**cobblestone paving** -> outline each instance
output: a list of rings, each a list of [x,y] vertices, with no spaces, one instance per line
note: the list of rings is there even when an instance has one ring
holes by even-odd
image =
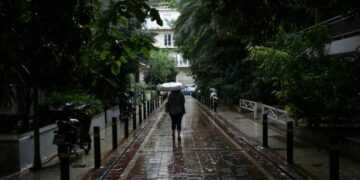
[[[185,118],[183,124],[185,125],[183,133],[182,141],[172,139],[170,127],[170,119],[166,117],[158,126],[145,146],[139,151],[139,155],[137,161],[130,171],[127,178],[132,179],[220,179],[236,179],[240,178],[245,179],[264,179],[263,175],[259,172],[255,166],[242,155],[241,149],[236,149],[225,143],[223,139],[216,137],[217,135],[211,127],[207,127],[195,120],[195,121]]]
[[[210,119],[199,111],[198,107],[193,104],[189,98],[186,105],[187,113],[183,119],[183,123],[182,140],[180,141],[171,137],[171,122],[168,115],[160,119],[148,137],[141,146],[137,143],[135,143],[138,150],[135,155],[135,151],[118,163],[104,179],[117,179],[120,175],[120,179],[288,179],[287,177],[277,172],[268,171],[261,167],[261,163],[259,163],[248,155],[243,148],[237,146],[232,143],[213,126]]]
[[[117,179],[121,176],[128,166],[130,161],[131,161],[140,148],[140,147],[144,141],[151,130],[152,126],[156,123],[156,118],[155,119],[154,117],[147,120],[149,121],[142,130],[135,132],[134,136],[136,136],[134,141],[133,142],[125,152],[117,158],[111,166],[112,167],[106,167],[110,169],[107,169],[102,175],[98,175],[94,178],[99,179]]]

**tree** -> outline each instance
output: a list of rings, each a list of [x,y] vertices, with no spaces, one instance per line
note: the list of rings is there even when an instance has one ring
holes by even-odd
[[[116,28],[120,26],[126,27],[133,20],[141,23],[149,16],[161,25],[161,20],[156,10],[148,6],[144,0],[111,1],[107,4],[102,4],[97,1],[80,0],[74,1],[51,0],[47,1],[31,0],[6,0],[0,2],[0,19],[2,23],[0,30],[0,51],[1,87],[21,87],[25,90],[15,92],[25,92],[27,103],[23,115],[28,119],[32,102],[34,107],[35,158],[34,163],[35,170],[40,167],[39,142],[38,100],[38,90],[61,90],[69,88],[84,88],[78,85],[83,78],[96,79],[92,77],[103,77],[104,67],[109,67],[113,75],[110,79],[117,79],[120,72],[120,66],[137,59],[137,57],[148,54],[151,48],[151,38],[138,33],[128,33],[136,30],[120,31]],[[9,93],[9,88],[4,88],[0,94]],[[1,98],[2,102],[7,102]]]
[[[103,4],[98,4],[94,6],[94,17],[95,21],[89,25],[90,28],[94,35],[92,41],[81,49],[84,55],[82,56],[83,68],[91,70],[86,79],[86,86],[93,90],[102,99],[107,102],[111,101],[117,92],[122,91],[128,87],[129,82],[127,77],[129,73],[134,73],[137,71],[139,62],[149,57],[150,50],[154,48],[152,44],[152,38],[141,31],[141,25],[149,15],[152,20],[156,20],[159,25],[163,24],[156,9],[152,8],[145,3],[147,2],[142,0],[132,1],[127,1],[111,1],[107,6]]]
[[[181,0],[148,0],[148,4],[151,6],[155,7],[161,5],[167,5],[171,7],[176,7],[177,3]]]
[[[145,75],[144,79],[147,84],[150,84],[154,86],[161,83],[172,81],[174,81],[175,78],[177,73],[176,74],[175,66],[173,62],[174,60],[169,54],[167,51],[163,51],[159,50],[161,51],[153,51],[151,52],[151,56],[149,60],[149,68]]]
[[[202,92],[206,92],[209,88],[214,87],[218,89],[223,99],[233,100],[244,96],[248,96],[250,92],[251,76],[251,62],[245,59],[247,55],[246,45],[263,40],[268,35],[273,34],[273,27],[277,19],[274,20],[269,18],[273,8],[261,2],[225,1],[191,1],[187,0],[180,3],[180,9],[181,15],[176,23],[176,41],[181,50],[184,54],[184,57],[190,60],[192,64],[191,68],[196,82],[199,86]],[[263,13],[255,13],[259,11]],[[242,90],[240,93],[238,89]]]
[[[1,19],[2,24],[1,29],[0,57],[3,68],[1,83],[4,85],[11,84],[19,90],[22,88],[28,89],[36,83],[42,88],[58,86],[69,86],[71,83],[75,58],[78,54],[77,50],[80,46],[79,41],[88,41],[84,38],[81,38],[82,29],[72,22],[72,17],[76,15],[77,11],[74,5],[66,3],[59,7],[55,7],[60,4],[56,1],[41,2],[37,1],[26,1],[19,0],[15,1],[2,1],[0,5],[2,14]],[[29,100],[27,104],[29,108],[32,98],[28,97]],[[73,10],[63,14],[65,9]],[[53,7],[57,8],[51,9]]]
[[[257,92],[253,92],[252,82],[255,78],[252,73],[255,68],[254,62],[248,60],[249,47],[257,45],[261,46],[273,41],[279,26],[281,26],[287,31],[298,31],[313,25],[317,22],[322,21],[340,14],[358,14],[360,8],[352,6],[352,2],[346,1],[272,1],[269,3],[266,1],[233,1],[229,0],[211,1],[200,1],[182,0],[179,6],[181,14],[176,23],[176,42],[180,50],[184,53],[184,57],[190,60],[192,64],[191,68],[196,82],[203,93],[214,85],[219,91],[221,96],[226,99],[248,98],[260,100]],[[299,21],[298,14],[303,15]],[[217,66],[217,70],[213,68]]]
[[[59,90],[79,88],[85,84],[85,89],[91,89],[97,79],[117,84],[113,82],[122,82],[118,76],[122,65],[129,64],[123,67],[123,75],[135,68],[139,58],[147,57],[152,48],[152,38],[140,32],[140,26],[147,16],[161,24],[161,20],[156,10],[148,6],[144,0],[110,1],[108,5],[95,1],[82,0],[74,1],[61,1],[57,0],[43,1],[34,0],[30,1],[22,0],[11,1],[5,0],[0,3],[2,25],[0,29],[1,36],[0,51],[1,87],[10,87],[9,83],[14,87],[24,87],[31,90],[35,79],[41,89]],[[3,93],[10,93],[9,88],[1,88]],[[82,83],[84,79],[89,81],[91,83]],[[33,98],[27,98],[31,104]],[[2,102],[9,102],[2,98]]]
[[[286,106],[286,109],[294,119],[302,119],[307,121],[311,127],[317,127],[321,124],[324,124],[335,127],[339,125],[351,125],[358,122],[358,115],[360,112],[359,104],[360,100],[358,93],[360,89],[360,80],[359,76],[360,68],[359,54],[343,56],[330,56],[326,54],[324,50],[325,45],[331,41],[325,26],[316,26],[310,31],[299,34],[280,32],[277,36],[277,40],[272,43],[272,47],[257,47],[252,50],[252,59],[256,60],[258,64],[255,72],[258,76],[257,84],[267,84],[271,89],[281,103]]]
[[[64,2],[60,2],[56,0],[48,1],[27,1],[19,0],[17,1],[3,1],[0,6],[2,14],[3,27],[1,31],[1,61],[8,76],[5,76],[2,83],[9,84],[13,84],[17,87],[16,92],[24,92],[26,103],[23,113],[25,121],[29,118],[31,104],[33,104],[35,147],[34,168],[36,169],[40,168],[39,141],[38,98],[38,93],[40,88],[45,89],[57,86],[69,86],[72,81],[72,74],[76,58],[79,54],[78,50],[83,42],[89,40],[82,36],[83,30],[73,19],[78,17],[79,10],[77,4],[69,1]],[[61,70],[60,72],[55,70]]]

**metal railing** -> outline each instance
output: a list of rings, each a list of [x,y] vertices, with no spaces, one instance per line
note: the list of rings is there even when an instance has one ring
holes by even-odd
[[[278,121],[285,124],[290,121],[295,121],[291,118],[290,118],[287,112],[281,109],[276,108],[271,106],[265,105],[263,105],[262,108],[262,114],[267,114],[268,118],[274,120]]]
[[[254,113],[254,121],[257,117],[257,110],[259,106],[259,103],[261,107],[261,103],[253,101],[246,100],[242,99],[240,99],[239,104],[240,108],[247,109],[245,110],[253,111]]]
[[[333,39],[333,40],[337,40],[347,38],[353,36],[359,35],[360,31],[359,26],[354,24],[358,24],[359,20],[356,16],[352,15],[348,16],[337,16],[327,20],[317,23],[317,25],[321,25],[327,26]],[[316,25],[311,26],[300,31],[299,32],[300,34],[306,32],[311,31]],[[331,32],[334,31],[335,29],[335,32]]]

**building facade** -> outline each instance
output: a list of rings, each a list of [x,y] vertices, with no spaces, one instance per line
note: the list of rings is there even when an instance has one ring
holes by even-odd
[[[158,6],[159,15],[163,21],[163,26],[159,26],[156,22],[148,19],[144,25],[144,29],[150,33],[154,35],[154,39],[155,41],[153,45],[161,49],[165,49],[169,51],[171,56],[174,58],[174,63],[176,67],[178,73],[176,77],[176,81],[185,84],[186,86],[190,86],[194,85],[194,81],[191,75],[190,66],[190,62],[182,57],[182,53],[176,52],[175,40],[174,35],[174,29],[173,27],[174,23],[180,14],[177,10],[170,8],[166,6]],[[140,68],[140,82],[144,82],[144,73],[148,67],[144,66]]]
[[[351,54],[355,52],[360,52],[360,18],[359,16],[353,17],[346,17],[338,16],[323,22],[328,28],[331,37],[332,37],[333,41],[329,44],[326,46],[326,50],[329,55],[342,55]]]

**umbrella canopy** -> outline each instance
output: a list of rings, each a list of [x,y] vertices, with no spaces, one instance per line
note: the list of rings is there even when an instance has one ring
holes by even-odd
[[[166,82],[168,83],[164,83],[157,86],[157,89],[160,91],[177,91],[181,90],[185,88],[185,85],[179,82]]]

